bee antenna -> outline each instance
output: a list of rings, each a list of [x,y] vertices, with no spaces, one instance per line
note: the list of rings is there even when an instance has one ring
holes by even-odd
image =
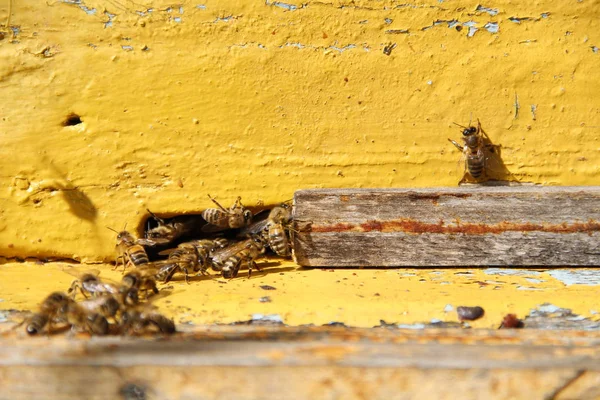
[[[466,127],[457,123],[454,122],[452,123],[464,129],[468,129],[468,127]]]
[[[106,227],[106,228],[118,234],[120,232],[118,232],[112,228],[107,226]]]

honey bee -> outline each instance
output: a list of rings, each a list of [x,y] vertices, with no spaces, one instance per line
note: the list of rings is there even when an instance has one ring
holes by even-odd
[[[71,325],[72,330],[78,330],[87,332],[93,335],[104,335],[108,334],[109,328],[109,324],[106,318],[97,312],[91,310],[81,306],[80,304],[71,299],[69,299],[68,303],[60,309],[60,311],[57,315],[56,322],[62,322]]]
[[[111,318],[114,320],[117,314],[122,308],[121,304],[114,295],[106,294],[94,298],[88,299],[78,303],[81,307],[85,309],[89,313],[94,314],[92,313],[98,314],[107,319]]]
[[[137,243],[132,234],[125,230],[118,232],[111,228],[107,228],[117,233],[117,242],[116,249],[117,253],[116,262],[116,269],[122,261],[124,270],[129,266],[132,265],[136,267],[149,263],[149,258],[143,246]]]
[[[172,334],[176,332],[174,321],[151,309],[146,308],[141,310],[137,309],[131,309],[124,312],[122,316],[120,329],[122,334],[138,334],[151,331],[155,329],[164,334]]]
[[[248,269],[248,277],[250,277],[252,272],[253,267],[258,268],[254,260],[264,253],[265,249],[262,237],[257,235],[250,238],[227,247],[215,252],[211,258],[212,268],[221,272],[224,278],[233,278],[237,276],[242,262],[246,262]]]
[[[286,257],[290,255],[290,244],[289,233],[292,229],[290,225],[292,218],[291,206],[285,203],[273,208],[268,215],[267,219],[253,223],[247,229],[242,230],[242,234],[251,235],[257,234],[262,236],[264,242],[279,256]]]
[[[210,208],[203,211],[201,215],[209,224],[201,229],[206,232],[213,232],[228,229],[237,229],[248,225],[252,219],[252,212],[244,207],[241,202],[241,197],[237,198],[235,203],[228,209],[226,209],[213,198],[209,194],[208,196],[219,208]]]
[[[78,304],[64,293],[60,292],[53,292],[41,303],[39,312],[35,314],[27,321],[26,332],[30,335],[34,335],[39,333],[48,325],[48,335],[51,331],[52,323],[65,323],[76,329],[80,329],[88,332],[92,334],[103,335],[108,333],[108,322],[106,318],[96,312],[92,312]]]
[[[123,283],[120,285],[116,283],[106,282],[99,278],[99,271],[95,270],[89,271],[78,275],[70,270],[62,269],[66,272],[79,278],[74,280],[67,292],[74,300],[78,290],[86,299],[89,297],[96,297],[106,295],[114,296],[122,305],[131,305],[139,303],[138,294],[139,285],[128,285],[128,280],[126,279],[130,274],[125,275]]]
[[[148,297],[147,293],[150,291],[155,294],[159,293],[154,275],[140,269],[135,269],[124,275],[122,279],[122,286],[120,289],[121,294],[131,292],[135,293],[142,292]],[[138,303],[132,300],[128,303]],[[128,296],[124,296],[124,298],[128,298]],[[133,292],[132,289],[136,289]]]
[[[100,272],[96,270],[92,271],[86,272],[78,276],[78,279],[74,280],[67,292],[67,293],[71,294],[72,298],[75,298],[78,289],[81,294],[86,298],[89,296],[93,297],[99,294],[103,294],[107,293],[112,294],[119,294],[119,288],[113,284],[104,282],[98,276]],[[62,270],[70,274],[77,276],[76,274],[68,270]]]
[[[54,319],[69,302],[72,301],[65,293],[59,292],[53,292],[44,299],[40,305],[39,312],[32,315],[26,322],[26,332],[30,335],[35,335],[41,332],[47,324],[48,326],[48,333],[51,333],[51,326]]]
[[[489,138],[485,132],[481,127],[481,124],[478,118],[478,123],[477,127],[471,126],[467,127],[454,123],[459,127],[463,128],[462,132],[463,136],[464,146],[451,139],[447,139],[462,152],[465,159],[465,171],[468,171],[472,178],[477,180],[485,173],[486,163],[486,158],[484,149],[491,146],[484,144],[484,136],[489,142]]]
[[[194,218],[187,216],[181,216],[172,218],[169,222],[166,222],[147,209],[153,219],[157,221],[158,225],[157,227],[150,229],[145,232],[145,239],[137,239],[136,243],[148,246],[166,245],[183,236],[187,235],[194,230],[196,222]]]

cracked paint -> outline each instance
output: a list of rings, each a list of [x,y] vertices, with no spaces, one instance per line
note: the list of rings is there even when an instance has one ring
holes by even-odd
[[[453,124],[479,118],[489,135],[502,144],[502,156],[516,180],[547,185],[598,185],[600,173],[599,137],[600,115],[594,107],[600,81],[596,66],[599,39],[591,1],[568,7],[546,0],[531,5],[506,0],[458,7],[453,2],[435,0],[416,3],[376,2],[273,1],[171,2],[154,0],[142,2],[69,1],[12,3],[11,22],[0,28],[1,84],[5,96],[0,108],[2,204],[0,218],[0,254],[10,257],[59,256],[94,261],[114,258],[114,238],[104,226],[137,226],[147,208],[167,213],[184,213],[207,207],[206,192],[231,201],[240,194],[249,205],[274,203],[292,197],[294,190],[316,187],[408,187],[455,186],[460,179],[457,154],[449,150],[447,139],[460,133]],[[70,127],[61,125],[71,112],[81,116],[81,123]],[[52,179],[63,185],[57,190],[35,186]],[[15,187],[16,177],[28,179],[32,190]],[[43,157],[64,169],[58,177]],[[0,3],[0,22],[7,17],[7,3]],[[124,161],[133,162],[126,169],[114,168]],[[516,114],[515,93],[522,108]]]

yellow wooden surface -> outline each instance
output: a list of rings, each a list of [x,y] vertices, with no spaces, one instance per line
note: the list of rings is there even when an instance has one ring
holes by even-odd
[[[216,277],[193,278],[189,285],[182,280],[171,282],[161,287],[169,294],[154,303],[164,312],[173,317],[178,324],[201,324],[228,323],[250,320],[254,314],[277,315],[284,323],[294,326],[311,323],[318,325],[334,322],[341,322],[351,326],[370,327],[380,324],[380,319],[390,323],[409,324],[428,323],[434,320],[457,321],[456,306],[482,306],[485,311],[484,317],[469,324],[476,328],[498,328],[505,314],[514,313],[523,318],[533,309],[545,303],[569,309],[582,316],[597,320],[600,307],[597,294],[598,270],[590,269],[519,270],[515,269],[443,269],[434,271],[425,269],[346,269],[340,270],[302,269],[289,262],[281,263],[271,260],[263,263],[263,271],[254,273],[249,280],[243,270],[238,278],[229,281]],[[41,265],[34,263],[8,263],[0,266],[0,310],[35,310],[44,296],[55,290],[66,291],[74,278],[63,269],[83,271],[87,267],[56,263]],[[121,273],[105,265],[93,265],[101,271],[101,277],[120,280]],[[272,286],[276,290],[263,290],[262,285]],[[267,295],[270,302],[259,301]]]
[[[461,178],[460,154],[446,139],[461,137],[453,122],[464,124],[477,117],[494,142],[502,145],[502,159],[515,180],[554,185],[597,185],[600,160],[598,93],[600,89],[600,16],[596,2],[518,2],[499,0],[478,7],[478,1],[309,1],[299,2],[243,1],[199,1],[125,0],[40,1],[0,1],[0,90],[0,255],[11,257],[66,257],[81,260],[107,260],[113,258],[114,234],[104,227],[137,229],[147,206],[155,212],[174,213],[197,211],[209,206],[208,192],[227,204],[240,194],[248,205],[273,204],[290,198],[296,189],[320,187],[418,187],[455,185]],[[62,124],[73,112],[81,117],[82,124],[66,127]],[[464,28],[459,31],[453,26],[455,20]]]

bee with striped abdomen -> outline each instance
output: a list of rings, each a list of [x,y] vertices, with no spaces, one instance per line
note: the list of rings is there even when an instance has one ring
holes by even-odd
[[[477,127],[473,126],[466,127],[455,123],[455,124],[463,129],[462,131],[464,146],[451,139],[447,139],[462,152],[465,159],[465,169],[473,179],[478,180],[486,173],[486,157],[485,150],[493,145],[484,143],[484,136],[489,142],[489,138],[481,126],[479,119],[478,121]]]
[[[252,212],[244,207],[241,202],[241,197],[237,198],[235,203],[228,209],[226,209],[213,198],[209,194],[208,196],[219,208],[209,208],[202,212],[202,216],[208,224],[202,228],[203,231],[208,232],[212,232],[224,230],[241,228],[250,224],[252,217]]]
[[[257,235],[237,243],[215,252],[211,258],[212,268],[220,272],[224,278],[233,278],[237,276],[242,263],[246,262],[248,269],[248,277],[250,277],[252,272],[253,267],[257,268],[255,261],[260,255],[264,253],[265,249],[263,240],[261,236]]]
[[[139,244],[131,233],[125,230],[118,232],[111,228],[107,228],[117,233],[117,240],[116,249],[117,253],[116,262],[116,269],[122,262],[124,270],[131,265],[137,267],[139,267],[145,264],[149,263],[149,258],[143,246]]]

